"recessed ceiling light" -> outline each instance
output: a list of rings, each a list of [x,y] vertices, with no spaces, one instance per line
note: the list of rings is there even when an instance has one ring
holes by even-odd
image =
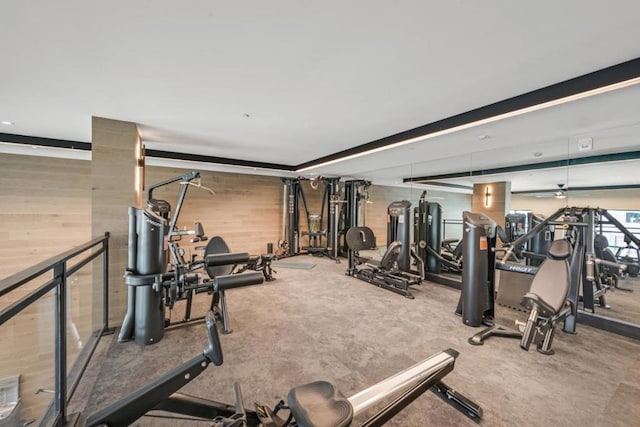
[[[480,135],[479,134],[478,139],[482,140],[486,140],[492,138],[490,137],[492,136],[488,135],[482,134],[484,135]]]
[[[4,120],[2,121],[0,121],[1,124],[9,126],[14,125],[15,123],[10,121]]]
[[[542,156],[544,154],[541,152],[535,152],[533,155],[538,158]]]

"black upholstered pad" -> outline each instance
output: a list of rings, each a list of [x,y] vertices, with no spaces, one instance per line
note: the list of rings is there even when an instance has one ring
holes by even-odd
[[[558,260],[563,260],[569,258],[572,250],[571,245],[568,240],[563,239],[561,240],[557,240],[552,243],[548,251],[549,256],[553,259]]]
[[[340,427],[347,426],[351,423],[353,416],[353,409],[350,403],[341,392],[334,387],[331,383],[324,381],[317,381],[297,387],[290,390],[287,400],[294,418],[300,427]]]
[[[596,251],[601,250],[609,246],[608,241],[608,239],[603,235],[595,235],[594,238],[594,247]]]
[[[552,311],[548,314],[555,314],[559,312],[566,300],[570,284],[569,264],[567,259],[571,252],[571,248],[569,242],[565,240],[556,240],[549,249],[549,255],[552,257],[547,259],[542,263],[533,279],[530,290],[530,294],[534,294],[542,303],[543,308],[547,311]]]
[[[399,256],[400,252],[402,248],[402,243],[396,240],[392,242],[388,247],[379,264],[380,268],[387,270],[389,270],[393,268]]]
[[[216,236],[209,240],[205,250],[204,257],[206,260],[207,255],[226,254],[231,252],[228,246],[222,237]],[[220,265],[214,266],[206,267],[207,274],[212,278],[215,277],[230,274],[233,268],[233,265]]]
[[[617,258],[613,252],[608,246],[608,239],[603,235],[596,235],[594,238],[594,246],[595,252],[597,257],[604,260],[612,262],[618,262]],[[608,266],[604,266],[603,270],[609,270]]]
[[[347,245],[351,250],[356,251],[367,250],[376,248],[376,241],[375,236],[370,228],[362,226],[363,227],[350,227],[345,236]]]

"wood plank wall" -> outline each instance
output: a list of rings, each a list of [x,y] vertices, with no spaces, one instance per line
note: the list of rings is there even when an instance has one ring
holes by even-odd
[[[0,216],[0,260],[0,277],[5,277],[77,245],[90,240],[91,208],[89,173],[91,165],[89,161],[0,154],[0,199],[1,203]]]
[[[90,163],[86,161],[2,154],[0,158],[0,224],[0,277],[3,278],[80,244],[90,240],[91,208]],[[53,389],[53,341],[54,298],[51,292],[10,321],[0,327],[0,378],[20,374],[23,403],[22,419],[38,418],[51,401],[52,395],[46,393],[34,394],[38,388]],[[0,307],[4,306],[26,294],[31,289],[51,278],[50,274],[1,299]],[[76,315],[71,315],[79,329],[86,334],[86,309],[82,309],[77,302],[81,297],[80,292],[73,292],[71,306],[74,313],[84,311],[82,320]],[[72,351],[75,340],[71,339],[69,343]],[[86,266],[82,275],[87,277]]]
[[[208,237],[221,236],[227,243],[232,251],[256,254],[265,253],[267,243],[272,242],[276,245],[281,236],[283,185],[279,177],[271,177],[207,171],[201,171],[201,184],[211,189],[216,193],[212,196],[207,191],[190,186],[187,193],[177,224],[180,229],[192,229],[195,221],[201,222]],[[146,166],[145,182],[148,186],[186,173],[191,170]],[[180,184],[174,183],[153,191],[154,198],[167,200],[174,211]],[[203,243],[192,245],[188,243],[189,238],[184,238],[180,247],[190,248],[203,245]]]

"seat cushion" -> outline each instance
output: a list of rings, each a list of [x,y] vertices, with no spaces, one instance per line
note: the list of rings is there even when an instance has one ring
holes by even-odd
[[[325,381],[317,381],[296,387],[290,390],[287,400],[293,416],[299,427],[341,427],[350,425],[353,417],[353,409],[350,403],[345,396],[330,383]]]
[[[557,240],[552,243],[548,251],[550,257],[555,260],[562,260],[567,259],[571,256],[572,250],[571,244],[565,239],[560,239],[562,240]]]

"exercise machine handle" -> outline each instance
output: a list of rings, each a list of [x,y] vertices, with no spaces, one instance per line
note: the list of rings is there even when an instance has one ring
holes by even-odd
[[[611,267],[616,268],[620,271],[618,272],[624,272],[622,271],[626,270],[627,266],[626,264],[621,264],[614,262],[602,259],[597,258],[596,257],[595,262],[600,265],[605,265]]]
[[[206,358],[211,361],[214,365],[219,366],[223,363],[223,355],[220,341],[218,332],[216,326],[213,313],[210,311],[205,318],[205,322],[207,327],[208,337],[208,344],[203,353]]]

